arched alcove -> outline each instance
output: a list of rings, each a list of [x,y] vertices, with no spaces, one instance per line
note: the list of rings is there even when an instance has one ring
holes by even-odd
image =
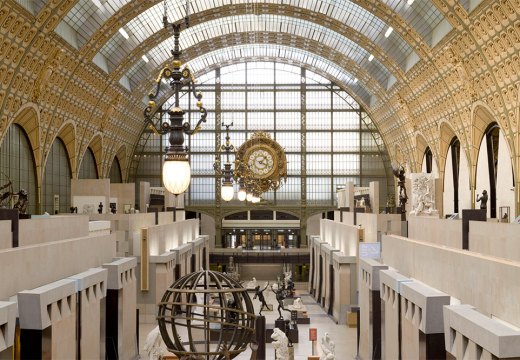
[[[57,137],[54,141],[47,157],[42,182],[42,212],[47,212],[51,214],[58,212],[64,213],[69,212],[71,197],[71,183],[72,173],[67,150],[64,143],[61,138]]]
[[[99,178],[96,163],[96,161],[92,150],[89,146],[85,151],[78,174],[78,179],[95,179]]]
[[[27,191],[29,198],[29,204],[27,209],[27,213],[32,214],[36,214],[37,200],[37,184],[36,165],[32,149],[28,135],[21,125],[16,124],[12,124],[8,129],[0,148],[0,185],[6,187],[0,191],[1,194],[10,191],[16,193],[22,189]],[[6,206],[11,207],[14,205],[2,203]],[[6,186],[9,182],[11,182],[11,186]]]

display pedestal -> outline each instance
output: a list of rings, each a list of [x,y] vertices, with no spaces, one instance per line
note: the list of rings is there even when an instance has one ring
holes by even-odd
[[[265,354],[266,332],[266,321],[264,316],[257,316],[255,325],[256,333],[256,342],[258,346],[256,358],[258,360],[264,360],[266,359]]]
[[[291,343],[299,343],[299,334],[297,324],[293,324],[289,323],[289,320],[275,320],[275,325],[267,325],[265,332],[265,337],[266,343],[272,343],[271,335],[272,335],[275,327],[279,329],[285,333]]]

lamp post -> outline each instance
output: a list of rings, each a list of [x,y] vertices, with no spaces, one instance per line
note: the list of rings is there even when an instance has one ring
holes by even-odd
[[[181,23],[169,23],[167,19],[166,6],[165,1],[165,10],[163,19],[164,27],[173,26],[174,48],[171,52],[173,59],[171,65],[162,69],[156,81],[156,89],[149,94],[149,102],[144,111],[145,122],[156,132],[162,135],[169,133],[169,144],[166,148],[165,159],[162,176],[164,186],[167,190],[176,195],[182,194],[188,188],[191,178],[191,171],[188,156],[188,147],[184,145],[184,134],[193,135],[200,131],[202,123],[206,122],[207,112],[202,103],[202,93],[195,91],[195,77],[188,67],[181,68],[182,63],[180,57],[182,53],[179,42]],[[179,106],[180,92],[186,85],[197,100],[196,105],[200,112],[200,118],[192,131],[189,122],[184,122],[185,111]],[[174,92],[174,105],[167,111],[161,107],[157,108],[154,100],[159,93],[162,79],[165,79]],[[158,111],[162,117],[163,113],[167,112],[170,122],[162,122],[158,129],[155,125],[153,118]],[[189,26],[187,5],[186,11],[185,26]]]
[[[224,163],[224,167],[221,171],[223,177],[222,182],[221,192],[221,196],[224,201],[229,201],[233,199],[234,192],[233,185],[233,170],[231,169],[230,154],[235,151],[235,147],[230,143],[229,129],[233,124],[233,122],[227,125],[223,124],[221,125],[226,128],[226,140],[225,144],[221,144],[219,148],[218,147],[217,158],[215,164],[216,171],[220,162],[220,154],[225,151],[226,155],[226,162]]]

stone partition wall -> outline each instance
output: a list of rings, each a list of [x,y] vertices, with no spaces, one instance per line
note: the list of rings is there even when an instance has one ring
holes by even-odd
[[[191,262],[192,248],[191,244],[184,244],[172,250],[176,255],[176,263],[175,276],[175,280],[177,280],[183,276],[191,272],[190,270],[191,266]]]
[[[401,315],[400,319],[401,325],[401,354],[403,359],[442,359],[446,357],[444,342],[443,311],[443,305],[450,305],[450,296],[426,285],[415,281],[410,282],[405,282],[401,284]]]
[[[89,268],[101,266],[102,264],[112,260],[115,255],[115,247],[114,234],[99,236],[89,236],[82,238],[58,241],[35,245],[4,250],[0,250],[0,264],[2,264],[2,283],[0,287],[0,299],[7,299],[22,290],[35,288],[73,275],[84,271]]]
[[[74,215],[58,215],[20,220],[19,225],[19,246],[23,246],[34,245],[54,241],[83,237],[89,236],[89,219],[87,215]]]
[[[520,308],[518,304],[518,295],[520,291],[520,263],[510,261],[462,250],[450,248],[391,235],[384,235],[382,243],[382,258],[384,263],[395,268],[405,276],[416,279],[458,299],[463,303],[474,305],[483,314],[489,316],[493,315],[520,328]]]
[[[469,305],[453,305],[444,307],[444,330],[446,350],[452,358],[459,360],[472,359],[516,359],[520,358],[520,331],[494,319],[485,316]]]
[[[148,226],[147,229],[147,237],[149,252],[149,254],[155,256],[172,250],[179,246],[194,241],[199,235],[199,219],[191,219],[162,225]],[[137,256],[141,256],[140,245],[140,238],[138,243],[134,240],[133,251],[133,255]]]
[[[323,291],[324,267],[324,261],[323,257],[321,253],[321,244],[326,242],[322,241],[321,237],[315,236],[312,239],[311,257],[314,253],[314,264],[311,275],[313,278],[313,289],[311,289],[311,294],[317,302],[321,304],[321,299]]]
[[[393,225],[392,223],[401,223],[401,214],[382,214],[360,213],[356,214],[358,226],[361,226],[364,230],[364,242],[378,242],[378,233],[384,234],[385,233],[391,233],[395,234],[395,231],[399,231],[398,235],[400,235],[400,227]]]
[[[515,261],[520,261],[520,228],[518,224],[502,223],[474,221],[469,221],[469,249],[474,252],[481,253],[487,255],[494,256]]]
[[[79,306],[76,310],[79,314],[78,320],[80,325],[79,343],[80,359],[105,359],[105,325],[103,316],[105,315],[105,300],[107,289],[107,269],[95,268],[67,278],[75,282]]]
[[[173,211],[169,211],[167,212],[159,212],[158,215],[158,225],[163,225],[173,223],[175,218],[176,221],[180,221],[185,219],[181,219],[177,218],[177,214],[176,213],[175,215]]]
[[[333,253],[339,251],[332,247],[327,243],[322,243],[320,247],[320,254],[323,259],[323,280],[321,285],[322,287],[322,295],[320,301],[321,305],[328,314],[332,316],[331,300],[334,301],[334,280],[333,257]]]
[[[440,219],[432,217],[420,216],[408,216],[408,237],[412,239],[419,240],[435,244],[447,246],[455,248],[462,248],[462,220],[454,220]]]
[[[17,313],[17,307],[15,302],[0,301],[0,359],[8,359],[12,358],[12,347],[14,343]]]
[[[30,290],[21,291],[18,295],[18,307],[20,326],[20,355],[22,359],[72,359],[76,358],[77,339],[76,335],[76,284],[74,280],[64,279]]]
[[[12,240],[11,221],[9,220],[0,220],[0,234],[2,234],[2,236],[0,236],[0,250],[5,249],[11,248],[12,246]]]
[[[139,310],[139,318],[140,323],[155,323],[157,312],[157,305],[161,300],[167,288],[174,283],[175,278],[176,252],[168,252],[157,256],[150,256],[149,261],[148,280],[149,288],[144,292],[141,288],[137,292],[137,307]],[[142,275],[142,271],[137,271],[137,282],[139,285]],[[141,258],[137,258],[139,270]]]
[[[361,227],[349,225],[325,219],[321,219],[320,224],[320,238],[332,246],[332,248],[336,249],[344,253],[348,256],[356,256],[360,239],[362,236],[363,228]]]
[[[109,263],[103,264],[103,268],[108,269],[107,280],[107,286],[106,309],[105,319],[106,323],[106,352],[107,358],[132,359],[136,357],[138,353],[138,349],[136,329],[136,311],[137,307],[136,300],[137,283],[135,274],[137,262],[136,258],[123,258]]]
[[[332,316],[338,324],[347,324],[347,312],[351,310],[351,305],[357,305],[357,257],[353,256],[346,256],[341,252],[336,251],[332,253],[333,259],[334,283],[334,291],[332,295],[334,298],[332,312]]]
[[[401,319],[401,285],[412,280],[404,276],[393,270],[382,270],[379,272],[380,284],[381,308],[381,359],[386,360],[402,359],[402,355],[401,346],[402,346],[401,335],[401,330],[402,326]]]
[[[360,258],[359,263],[360,280],[359,287],[360,323],[359,358],[362,360],[381,359],[381,309],[380,288],[379,271],[388,269],[389,267],[375,260]]]

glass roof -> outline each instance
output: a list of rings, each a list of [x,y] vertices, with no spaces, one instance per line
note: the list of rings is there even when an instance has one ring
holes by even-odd
[[[329,30],[319,25],[298,19],[275,15],[242,15],[237,17],[233,16],[221,19],[209,21],[192,27],[182,32],[180,38],[181,48],[186,49],[208,39],[236,33],[257,31],[278,33],[284,32],[301,37],[300,42],[310,38],[347,56],[356,63],[369,72],[382,87],[386,89],[390,75],[387,68],[376,59],[368,61],[370,54],[356,43],[335,32]],[[149,61],[150,70],[160,67],[171,57],[170,51],[174,45],[173,36],[149,51],[146,56]],[[125,75],[135,82],[141,81],[140,76],[149,77],[150,72],[144,74],[134,73],[138,66],[134,66]],[[115,54],[111,55],[105,54],[110,61],[117,62],[122,60]],[[262,34],[253,35],[261,40]],[[144,62],[140,58],[138,62]]]
[[[386,39],[385,35],[388,25],[365,9],[347,0],[311,0],[307,1],[295,0],[288,0],[283,3],[301,8],[324,14],[346,25],[363,34],[377,45],[381,47],[391,58],[395,59],[402,69],[406,70],[406,58],[414,51],[411,47],[400,35],[395,32]],[[164,7],[162,2],[143,12],[123,26],[124,30],[129,34],[130,38],[126,40],[119,32],[114,34],[101,50],[108,58],[116,53],[127,53],[139,45],[149,37],[163,28],[162,19]],[[199,0],[191,2],[194,13],[224,5],[229,4],[231,0]],[[184,9],[178,5],[185,1],[167,1],[168,7],[168,16],[171,21],[178,21],[184,17]],[[251,5],[251,14],[255,13],[253,0],[234,0],[233,4],[245,3]],[[280,1],[270,0],[265,0],[269,3],[277,3]],[[417,1],[417,3],[430,3],[426,0]],[[414,13],[409,8],[409,13]],[[434,7],[430,4],[430,8]]]
[[[214,68],[216,65],[223,66],[235,59],[257,61],[271,59],[282,59],[285,61],[293,61],[299,64],[305,64],[308,69],[312,71],[317,70],[328,74],[342,84],[367,105],[370,104],[372,92],[364,86],[361,81],[356,81],[354,76],[336,64],[329,60],[317,55],[301,49],[275,44],[262,44],[253,46],[245,44],[229,47],[210,52],[190,61],[186,64],[199,76]],[[148,71],[146,71],[149,80],[148,85],[152,79]]]

